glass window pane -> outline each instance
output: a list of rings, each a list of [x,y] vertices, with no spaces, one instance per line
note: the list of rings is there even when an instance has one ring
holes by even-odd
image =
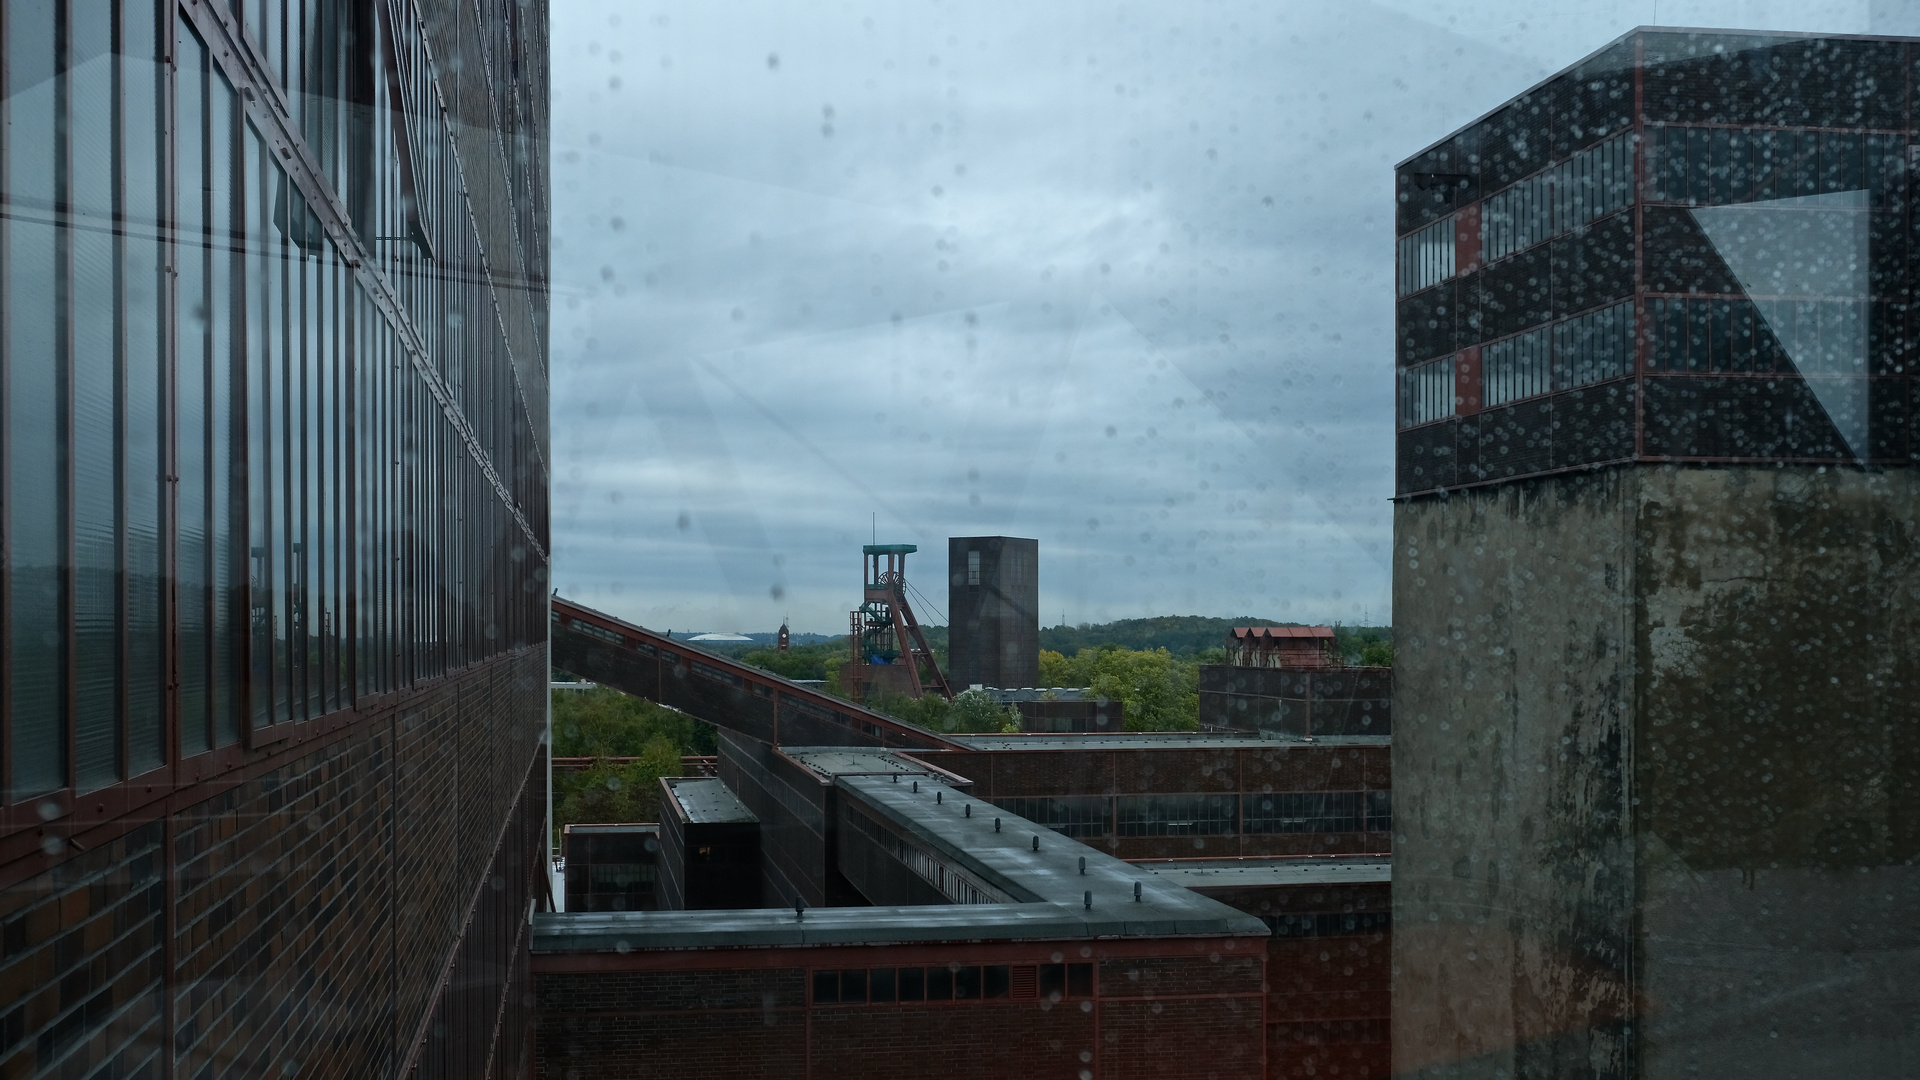
[[[160,510],[164,484],[161,451],[164,328],[159,310],[164,284],[157,202],[164,170],[159,137],[159,109],[166,70],[160,63],[159,9],[148,0],[124,0],[120,9],[122,130],[124,163],[122,248],[124,443],[123,456],[126,580],[126,712],[131,773],[141,774],[163,763],[165,731],[162,602],[166,585],[161,561]]]
[[[6,236],[6,467],[8,471],[8,704],[11,726],[10,797],[15,799],[65,786],[67,779],[65,671],[67,613],[62,584],[66,564],[66,497],[62,481],[59,412],[68,398],[63,386],[64,349],[59,345],[56,285],[59,263],[54,164],[60,156],[56,117],[55,63],[58,53],[52,0],[22,0],[2,6],[6,57],[6,126],[5,185],[14,210]]]
[[[69,228],[71,287],[73,530],[73,629],[77,781],[81,791],[115,783],[122,776],[120,623],[121,615],[118,410],[120,406],[115,266],[112,7],[104,3],[69,7],[67,88],[72,162]]]

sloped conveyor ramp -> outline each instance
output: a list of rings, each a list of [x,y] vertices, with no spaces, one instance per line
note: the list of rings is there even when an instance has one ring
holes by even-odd
[[[703,650],[554,595],[550,599],[551,662],[554,667],[685,713],[723,729],[770,744],[867,746],[912,749],[964,749],[952,740],[792,682],[777,675]]]

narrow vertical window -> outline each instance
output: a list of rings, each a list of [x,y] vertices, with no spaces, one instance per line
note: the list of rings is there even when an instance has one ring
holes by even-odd
[[[1420,424],[1453,416],[1456,410],[1454,357],[1448,357],[1404,369],[1400,373],[1401,423],[1403,427]]]
[[[208,587],[210,553],[207,534],[209,469],[206,412],[211,346],[220,329],[213,325],[208,283],[211,250],[206,233],[207,129],[211,57],[183,18],[177,25],[178,66],[175,141],[176,181],[176,266],[179,319],[177,336],[175,406],[176,523],[175,544],[178,702],[183,752],[205,750],[212,736],[208,700],[208,638],[211,597]]]
[[[56,123],[56,15],[53,0],[19,0],[0,6],[6,67],[4,184],[12,205],[6,233],[5,331],[6,393],[4,462],[8,471],[7,706],[11,726],[10,797],[16,799],[65,786],[67,774],[65,549],[67,512],[61,445],[67,401],[60,307],[65,299],[57,221],[56,165],[63,159],[65,142]]]
[[[251,723],[260,727],[274,722],[274,624],[271,486],[271,441],[272,437],[268,314],[268,241],[264,207],[271,205],[270,169],[259,134],[249,125],[245,130],[243,176],[245,227],[241,242],[245,264],[246,394],[244,405],[248,494],[247,549],[247,577],[250,661],[248,675]]]
[[[124,0],[120,13],[121,57],[120,99],[124,162],[122,247],[124,442],[122,471],[125,515],[126,703],[130,772],[140,774],[162,763],[165,734],[165,656],[161,611],[166,586],[160,530],[164,479],[161,453],[163,364],[166,331],[159,302],[165,296],[158,205],[165,165],[160,149],[160,105],[166,73],[160,61],[162,17],[150,0]]]
[[[236,184],[236,146],[240,128],[238,95],[222,73],[214,69],[208,84],[206,160],[209,325],[215,328],[208,352],[207,416],[209,589],[211,606],[209,707],[215,746],[236,743],[244,703],[241,699],[241,622],[245,612],[246,533],[244,489],[236,480],[236,471],[244,476],[244,352],[236,355],[236,343],[245,339],[240,303],[244,280],[238,195],[242,188]]]
[[[81,791],[116,783],[122,777],[122,709],[119,432],[120,384],[116,282],[113,8],[105,4],[73,4],[67,8],[67,125],[71,154],[65,223],[71,257],[71,375],[72,579],[76,780]]]

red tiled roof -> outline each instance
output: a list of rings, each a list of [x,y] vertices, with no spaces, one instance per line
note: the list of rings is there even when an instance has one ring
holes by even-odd
[[[1262,638],[1285,639],[1332,639],[1336,636],[1332,627],[1312,626],[1310,627],[1233,627],[1232,634],[1235,639]]]

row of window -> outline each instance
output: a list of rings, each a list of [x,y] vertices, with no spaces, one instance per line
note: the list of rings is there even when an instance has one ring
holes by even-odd
[[[1633,197],[1633,135],[1623,133],[1573,155],[1567,160],[1486,198],[1480,206],[1478,250],[1483,261],[1493,262],[1590,223],[1631,205]],[[1453,277],[1460,270],[1455,216],[1446,217],[1397,241],[1396,275],[1397,295],[1407,296]]]
[[[1125,837],[1386,831],[1391,829],[1391,793],[1387,791],[1251,794],[1185,794],[1113,796],[1014,797],[993,800],[996,806],[1071,837]]]
[[[1399,374],[1398,411],[1401,427],[1427,423],[1455,415],[1458,400],[1456,386],[1457,379],[1455,358],[1450,356],[1401,369]]]
[[[1449,216],[1399,240],[1396,260],[1398,296],[1406,296],[1451,278],[1456,272],[1456,252],[1455,219]]]
[[[1764,130],[1675,126],[1652,127],[1648,133],[1648,200],[1704,205],[1734,204],[1866,189],[1871,205],[1880,206],[1894,193],[1905,168],[1906,136],[1852,131]]]
[[[542,637],[544,587],[520,572],[545,544],[544,480],[489,282],[428,263],[408,244],[389,251],[381,268],[400,297],[398,312],[384,306],[376,281],[334,242],[262,129],[193,25],[174,5],[127,0],[117,4],[8,4],[0,12],[9,90],[0,124],[0,180],[9,198],[0,358],[0,462],[9,494],[0,527],[7,558],[0,616],[9,665],[0,692],[6,795],[11,802],[61,788],[96,789],[183,756],[237,743],[243,728],[309,718]],[[405,232],[406,206],[384,80],[369,123],[320,122],[353,111],[294,95],[312,151],[336,178],[359,176],[353,221],[368,242]],[[314,47],[300,77],[339,90],[350,51]],[[441,247],[454,266],[478,264],[471,227],[449,228]],[[456,169],[435,180],[450,206],[462,196]],[[178,744],[165,740],[168,709],[178,709]],[[247,4],[248,18],[272,16],[280,5]]]
[[[810,979],[813,1004],[882,1004],[992,1000],[1014,998],[1056,1001],[1094,996],[1094,976],[1092,963],[1031,965],[951,965],[935,967],[869,968],[813,971]]]
[[[1481,351],[1483,399],[1486,405],[1493,406],[1547,392],[1552,388],[1551,353],[1551,331],[1547,326],[1487,345]]]
[[[1864,190],[1868,206],[1884,206],[1897,191],[1907,165],[1904,135],[1837,131],[1706,128],[1671,125],[1649,129],[1647,199],[1696,205],[1722,205]],[[1627,207],[1633,198],[1633,135],[1622,133],[1483,200],[1480,213],[1480,255],[1486,262],[1496,261]],[[1398,241],[1397,294],[1405,296],[1445,280],[1456,274],[1455,221],[1448,217]]]
[[[1391,931],[1391,913],[1384,912],[1308,912],[1261,916],[1275,937],[1296,939],[1302,938],[1384,933]]]
[[[1739,372],[1798,372],[1802,374],[1864,374],[1867,369],[1869,326],[1874,305],[1862,300],[1795,301],[1682,298],[1657,298],[1650,301],[1650,369],[1668,371]]]
[[[1630,206],[1633,194],[1633,135],[1622,134],[1606,140],[1485,200],[1481,210],[1482,257],[1490,263]]]
[[[1558,390],[1575,388],[1626,375],[1631,371],[1635,345],[1632,302],[1623,302],[1485,345],[1480,352],[1481,399],[1488,408]],[[1400,426],[1408,427],[1454,416],[1460,399],[1456,357],[1450,356],[1400,370],[1399,405]]]

